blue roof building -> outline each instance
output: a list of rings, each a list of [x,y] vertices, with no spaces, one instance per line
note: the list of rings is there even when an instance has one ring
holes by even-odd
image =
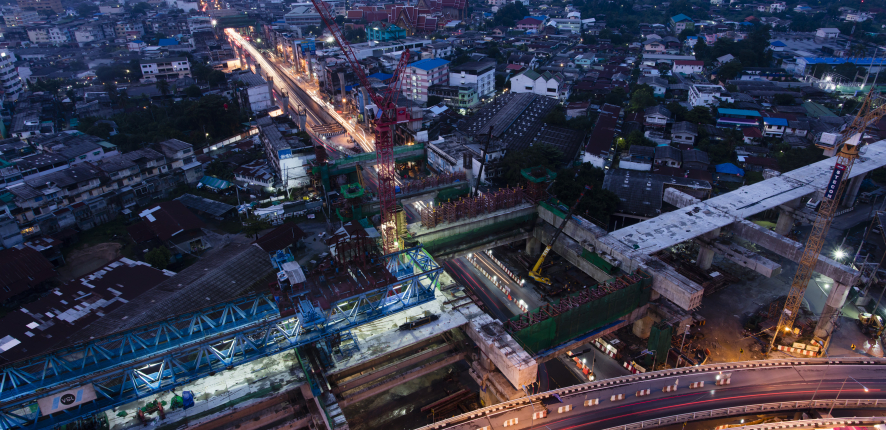
[[[745,173],[744,170],[738,167],[731,163],[725,163],[716,165],[716,172],[719,174],[731,175],[744,176]]]
[[[158,44],[158,46],[174,46],[179,45],[179,43],[176,39],[172,38],[167,38],[165,39],[159,39]]]
[[[764,118],[764,124],[767,125],[777,126],[781,126],[785,127],[788,126],[788,122],[786,119],[782,118],[777,118],[768,117]]]
[[[733,109],[723,108],[717,108],[718,115],[721,117],[750,118],[754,118],[761,117],[761,115],[758,111],[754,110]]]
[[[445,66],[449,64],[449,60],[439,59],[425,59],[409,64],[408,67],[410,68],[414,67],[415,68],[421,69],[426,71],[430,71],[440,67]]]

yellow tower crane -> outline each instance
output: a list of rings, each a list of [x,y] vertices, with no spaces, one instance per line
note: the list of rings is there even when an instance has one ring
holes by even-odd
[[[858,114],[849,126],[841,132],[841,137],[834,147],[839,150],[836,156],[836,161],[830,180],[826,186],[824,195],[800,261],[797,272],[792,281],[791,288],[770,345],[770,350],[774,347],[778,335],[789,332],[792,328],[801,305],[803,297],[824,244],[826,236],[847,183],[844,179],[848,178],[852,167],[859,154],[859,148],[862,136],[869,125],[886,115],[886,105],[873,108],[874,93],[872,88],[863,101]]]
[[[536,281],[547,285],[551,285],[551,281],[549,278],[541,276],[542,266],[546,257],[552,248],[557,239],[564,229],[566,225],[587,191],[591,189],[590,185],[584,187],[576,201],[566,214],[560,226],[552,238],[551,243],[545,249],[537,262],[533,268],[529,273],[529,276]]]

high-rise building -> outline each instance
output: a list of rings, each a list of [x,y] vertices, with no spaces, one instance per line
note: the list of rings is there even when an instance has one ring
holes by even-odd
[[[15,65],[16,59],[12,52],[5,50],[0,50],[0,91],[2,91],[5,99],[11,101],[17,100],[18,96],[23,90],[23,85],[17,69]]]

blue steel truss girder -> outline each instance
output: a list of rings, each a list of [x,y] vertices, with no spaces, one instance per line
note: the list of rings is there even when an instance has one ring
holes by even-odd
[[[326,311],[319,309],[325,322],[312,327],[303,326],[296,316],[280,317],[271,295],[260,295],[237,301],[245,306],[238,308],[247,315],[239,320],[251,322],[226,331],[234,322],[220,323],[221,316],[211,320],[217,327],[215,333],[196,331],[199,340],[162,324],[152,325],[156,331],[163,327],[173,340],[183,340],[174,348],[167,348],[158,353],[152,352],[161,348],[140,347],[148,339],[160,339],[159,332],[151,331],[151,336],[137,336],[138,340],[125,337],[133,332],[118,336],[118,345],[139,345],[142,355],[124,361],[116,360],[113,351],[94,342],[80,347],[81,358],[63,360],[54,354],[43,358],[43,367],[52,370],[52,377],[43,377],[42,383],[17,367],[2,369],[0,384],[8,382],[12,389],[27,393],[9,396],[0,403],[0,430],[22,425],[23,418],[27,428],[46,428],[176,387],[226,369],[310,343],[331,335],[433,300],[438,278],[442,270],[432,259],[423,260],[407,250],[391,256],[413,265],[422,272],[399,280],[387,286],[336,302]],[[77,407],[72,411],[66,411],[43,417],[34,406],[38,398],[90,383],[96,388],[97,400]],[[87,361],[87,356],[94,362],[113,365],[90,371],[88,366],[77,368]],[[203,312],[187,316],[188,325],[207,314]],[[216,308],[223,314],[228,303]],[[228,316],[239,312],[229,309]]]

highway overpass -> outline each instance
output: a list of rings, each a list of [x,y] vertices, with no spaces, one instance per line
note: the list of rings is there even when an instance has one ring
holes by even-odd
[[[818,400],[848,399],[863,400],[886,400],[886,359],[819,359],[754,361],[711,365],[674,369],[610,379],[541,393],[483,408],[426,426],[419,430],[497,428],[501,427],[563,429],[581,428],[596,429],[620,426],[682,414],[703,413],[714,409],[737,408],[764,403]]]

